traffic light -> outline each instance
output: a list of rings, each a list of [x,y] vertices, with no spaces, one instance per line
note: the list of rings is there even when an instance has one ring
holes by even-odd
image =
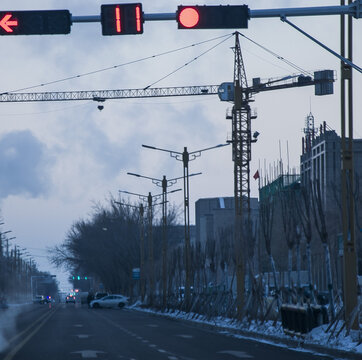
[[[33,35],[56,34],[69,34],[71,30],[71,13],[67,10],[41,10],[39,11],[0,11],[0,35]]]
[[[102,35],[116,35],[139,34],[143,34],[143,22],[142,3],[133,3],[131,4],[125,4],[101,5],[101,15]]]
[[[207,29],[248,28],[249,13],[248,5],[230,5],[208,6],[204,5],[202,6],[182,6],[178,6],[177,16],[178,29]]]

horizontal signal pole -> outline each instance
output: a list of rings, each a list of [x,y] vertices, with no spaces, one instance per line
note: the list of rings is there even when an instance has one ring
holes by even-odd
[[[357,0],[350,5],[342,6],[307,7],[301,8],[289,8],[267,9],[249,10],[249,14],[250,18],[288,17],[309,16],[343,15],[350,15],[356,18],[362,18],[362,0]],[[177,19],[177,12],[172,13],[150,13],[152,14],[143,13],[143,21],[171,21]],[[95,15],[93,16],[72,16],[71,19],[72,23],[99,22],[101,21],[101,15]]]

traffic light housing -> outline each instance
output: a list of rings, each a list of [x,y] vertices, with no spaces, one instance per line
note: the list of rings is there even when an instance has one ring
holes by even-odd
[[[0,11],[0,35],[30,35],[63,34],[69,34],[71,30],[71,13],[67,10],[33,10],[31,11]]]
[[[201,6],[184,6],[182,5],[178,7],[176,19],[177,19],[179,29],[209,29],[248,28],[248,21],[250,17],[249,13],[249,9],[247,5],[229,5],[209,6],[205,5]]]
[[[101,5],[101,15],[102,35],[116,35],[139,34],[143,33],[143,21],[142,3],[130,3],[128,4],[113,4]]]

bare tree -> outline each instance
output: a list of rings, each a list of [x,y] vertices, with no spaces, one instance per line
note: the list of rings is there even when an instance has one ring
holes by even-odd
[[[288,297],[289,303],[291,300],[291,291],[293,287],[291,273],[292,275],[293,255],[293,250],[295,243],[294,233],[293,229],[294,223],[294,217],[293,212],[295,211],[292,196],[292,191],[289,186],[288,188],[279,189],[278,199],[279,199],[281,207],[281,211],[282,225],[284,236],[288,249],[288,286],[289,292]]]
[[[312,205],[314,217],[315,225],[324,249],[325,256],[325,260],[327,279],[327,283],[329,295],[330,308],[332,319],[335,315],[334,310],[333,283],[332,282],[332,276],[330,256],[328,234],[326,224],[326,220],[325,211],[323,207],[323,201],[320,186],[319,180],[317,178],[312,184]]]
[[[271,248],[272,233],[273,229],[274,207],[274,200],[272,196],[269,196],[262,200],[260,204],[260,225],[263,237],[264,237],[266,248],[267,253],[269,257],[273,274],[275,287],[278,294],[279,292],[279,285],[277,277],[274,259],[272,255]]]

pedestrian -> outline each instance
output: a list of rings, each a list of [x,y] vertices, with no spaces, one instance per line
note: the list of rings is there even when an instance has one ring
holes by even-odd
[[[88,307],[90,307],[90,303],[93,299],[94,301],[94,296],[92,291],[91,290],[88,294],[87,299]]]

